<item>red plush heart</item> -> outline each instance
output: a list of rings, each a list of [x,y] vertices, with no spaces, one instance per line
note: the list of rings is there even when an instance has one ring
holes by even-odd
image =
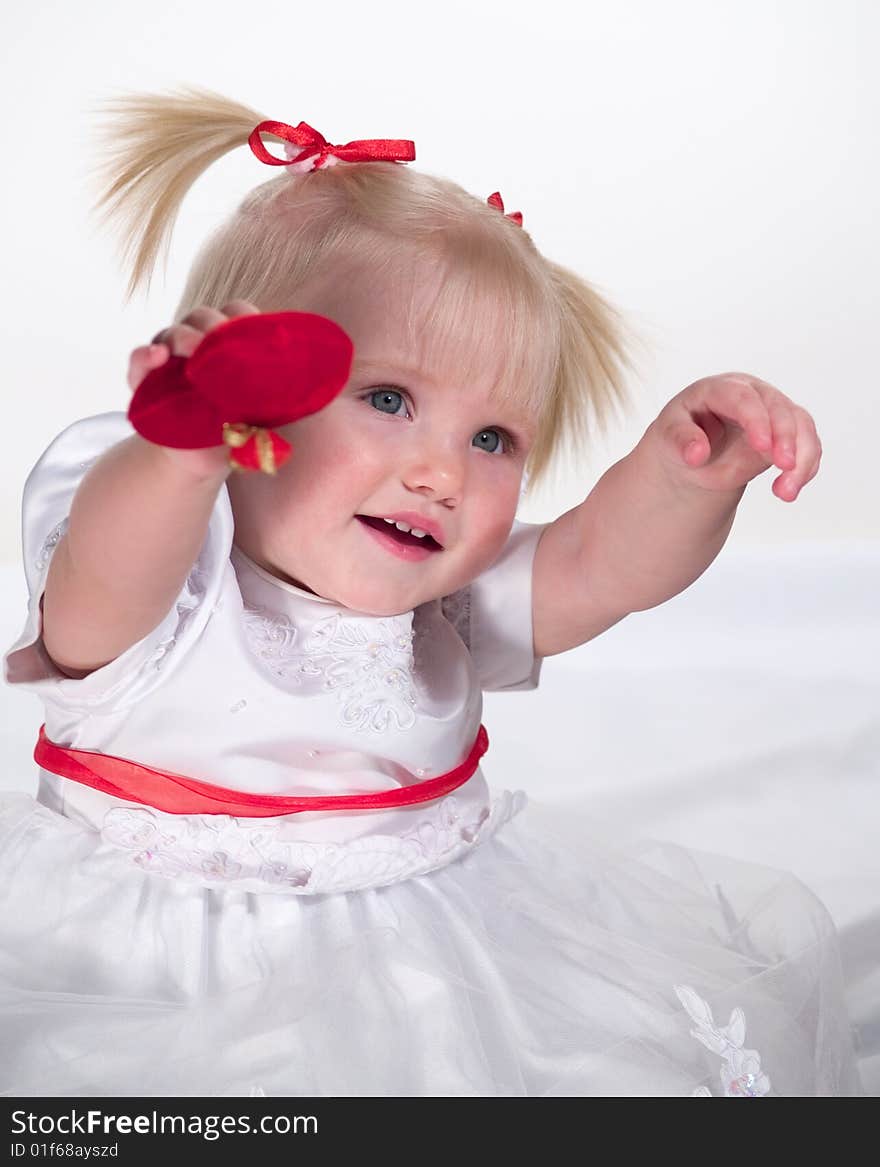
[[[229,444],[231,460],[242,467],[269,469],[281,464],[290,453],[289,444],[270,430],[320,410],[338,394],[347,382],[353,357],[353,345],[345,331],[328,318],[311,313],[283,312],[237,317],[211,330],[188,359],[174,356],[146,376],[133,395],[128,412],[129,421],[142,436],[157,444],[187,450]],[[266,451],[267,463],[258,451]]]

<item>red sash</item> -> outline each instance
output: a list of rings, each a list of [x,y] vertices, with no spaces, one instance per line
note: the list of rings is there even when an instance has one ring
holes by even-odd
[[[445,774],[410,786],[393,788],[387,791],[355,795],[290,797],[249,793],[213,785],[185,776],[144,766],[129,760],[93,751],[58,746],[47,739],[44,724],[40,729],[33,757],[43,769],[128,801],[142,804],[173,814],[223,814],[238,817],[267,817],[317,810],[390,808],[430,801],[447,794],[467,781],[474,773],[488,746],[488,733],[482,724],[467,758],[460,765]]]

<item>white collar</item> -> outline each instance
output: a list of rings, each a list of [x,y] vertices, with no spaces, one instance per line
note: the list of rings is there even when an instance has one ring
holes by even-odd
[[[269,583],[282,590],[316,603],[331,605],[341,610],[345,610],[333,601],[327,598],[282,580],[265,569],[250,558],[237,545],[233,544],[230,557],[235,564],[236,560],[243,561],[249,569]]]

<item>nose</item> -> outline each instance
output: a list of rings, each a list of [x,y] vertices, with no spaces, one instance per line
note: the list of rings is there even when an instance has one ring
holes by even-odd
[[[453,439],[448,438],[428,440],[420,438],[407,453],[401,476],[406,489],[451,506],[459,505],[463,494],[466,472],[465,452],[455,449]]]

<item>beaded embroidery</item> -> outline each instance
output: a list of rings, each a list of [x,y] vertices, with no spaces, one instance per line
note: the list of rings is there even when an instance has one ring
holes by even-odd
[[[53,551],[62,536],[67,530],[69,523],[69,518],[65,517],[63,520],[54,526],[43,542],[38,556],[34,565],[37,571],[42,571],[48,562]]]
[[[413,634],[410,617],[370,618],[369,623],[335,614],[318,622],[305,638],[287,616],[256,606],[244,606],[243,619],[247,642],[259,664],[273,676],[308,692],[334,691],[339,699],[341,720],[346,727],[382,734],[392,727],[405,731],[415,725],[417,700],[413,676]]]

